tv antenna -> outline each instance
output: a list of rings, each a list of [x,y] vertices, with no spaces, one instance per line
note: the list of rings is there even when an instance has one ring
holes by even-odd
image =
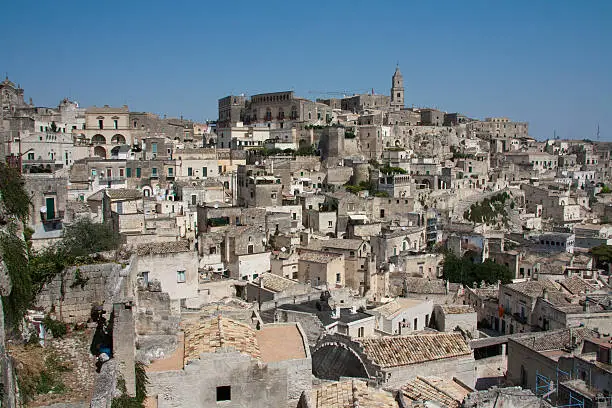
[[[599,142],[600,136],[600,129],[599,124],[597,124],[597,128],[596,137]]]

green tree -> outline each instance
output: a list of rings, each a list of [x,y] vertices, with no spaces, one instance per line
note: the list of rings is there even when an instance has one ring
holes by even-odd
[[[602,245],[592,248],[590,252],[594,258],[594,261],[597,267],[602,268],[608,269],[609,264],[612,262],[612,246],[603,244]]]
[[[9,327],[17,330],[24,314],[32,299],[32,283],[27,268],[28,262],[27,247],[23,239],[22,227],[28,217],[30,200],[24,188],[23,179],[18,171],[0,162],[0,259],[5,265],[11,285],[11,290],[6,296],[2,296],[2,300],[5,319]]]
[[[471,285],[475,282],[485,281],[487,283],[494,283],[499,280],[503,283],[509,283],[512,279],[512,275],[508,268],[504,265],[497,264],[488,259],[482,263],[473,263],[468,255],[461,258],[449,252],[445,253],[443,268],[443,277],[451,282],[457,283],[461,283],[465,285]]]
[[[97,252],[112,250],[117,248],[119,243],[119,238],[107,224],[93,223],[90,219],[84,218],[65,228],[63,238],[60,245],[60,250],[66,254],[74,257],[90,255]]]

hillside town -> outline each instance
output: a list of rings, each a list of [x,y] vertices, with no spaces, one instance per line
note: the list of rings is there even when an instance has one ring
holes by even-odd
[[[109,105],[85,107],[66,97],[53,107],[36,106],[13,77],[0,81],[0,233],[2,238],[0,286],[4,311],[0,331],[1,407],[280,407],[285,408],[406,407],[564,407],[599,408],[612,406],[612,144],[580,135],[574,141],[530,135],[529,123],[506,117],[471,118],[460,113],[413,106],[399,66],[390,70],[390,91],[308,99],[287,91],[223,96],[218,101],[218,120],[202,123]]]

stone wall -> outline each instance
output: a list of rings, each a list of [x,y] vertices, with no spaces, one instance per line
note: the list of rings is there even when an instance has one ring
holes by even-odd
[[[272,363],[266,364],[238,352],[222,352],[218,353],[202,354],[200,359],[190,362],[183,370],[177,371],[149,372],[149,395],[153,396],[157,395],[159,408],[180,407],[212,407],[222,404],[226,406],[251,408],[286,407],[288,400],[288,378],[286,367],[279,367]],[[216,389],[221,386],[231,386],[231,400],[219,404],[216,400]]]
[[[50,282],[46,284],[36,298],[36,307],[42,308],[46,314],[54,310],[59,319],[68,323],[86,322],[90,317],[92,305],[103,305],[109,314],[114,302],[123,300],[125,296],[123,281],[129,270],[129,265],[124,269],[120,264],[112,263],[97,264],[76,266],[69,267],[59,274]]]

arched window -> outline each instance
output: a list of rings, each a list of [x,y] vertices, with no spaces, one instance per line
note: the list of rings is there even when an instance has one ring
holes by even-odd
[[[106,139],[103,135],[99,134],[97,134],[92,137],[92,143],[95,145],[106,144]]]

